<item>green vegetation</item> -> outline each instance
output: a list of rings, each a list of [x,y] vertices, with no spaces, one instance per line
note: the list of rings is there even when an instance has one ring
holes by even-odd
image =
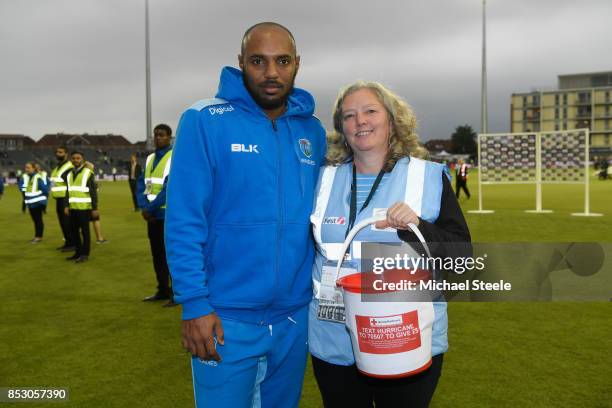
[[[128,185],[124,182],[106,182],[101,185],[100,199],[103,232],[110,241],[107,245],[93,245],[90,261],[79,265],[63,260],[66,255],[54,250],[61,242],[53,201],[45,218],[45,236],[42,244],[32,245],[33,225],[28,215],[20,212],[19,195],[15,187],[9,187],[0,202],[0,292],[2,296],[0,319],[0,386],[69,387],[70,403],[61,406],[98,407],[187,407],[193,404],[189,358],[180,345],[180,308],[162,308],[160,303],[142,303],[141,298],[154,292],[155,284],[144,221],[131,208]],[[609,406],[612,374],[610,355],[612,348],[611,303],[450,303],[449,308],[450,351],[446,354],[442,377],[432,407]],[[475,242],[582,241],[612,241],[612,183],[592,180],[592,211],[605,213],[605,217],[593,218],[570,217],[569,213],[583,211],[582,187],[565,185],[544,186],[544,207],[556,210],[546,215],[526,214],[523,210],[535,207],[535,188],[531,186],[484,186],[485,208],[497,210],[493,215],[465,214]],[[321,403],[310,368],[306,375],[302,407],[320,407]],[[464,210],[477,208],[477,198],[475,193],[470,200],[461,199]],[[476,177],[472,173],[469,185],[476,194]]]

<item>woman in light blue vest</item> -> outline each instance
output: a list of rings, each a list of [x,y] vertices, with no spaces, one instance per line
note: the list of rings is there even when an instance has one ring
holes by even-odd
[[[314,212],[311,217],[317,252],[313,274],[314,296],[310,306],[309,325],[309,346],[315,375],[326,407],[387,407],[413,407],[428,406],[436,387],[441,373],[443,353],[448,349],[446,302],[435,302],[432,345],[432,364],[428,369],[414,376],[400,379],[381,379],[366,377],[357,371],[349,334],[344,323],[344,309],[328,297],[321,301],[321,294],[330,288],[324,283],[329,281],[323,266],[344,256],[338,253],[348,230],[363,220],[386,211],[386,220],[364,229],[355,237],[355,241],[368,242],[418,242],[417,238],[408,227],[409,222],[415,224],[427,242],[470,242],[470,234],[450,184],[448,173],[443,165],[423,160],[427,153],[419,143],[416,131],[416,118],[411,108],[399,97],[380,84],[360,81],[342,90],[336,102],[333,117],[335,131],[328,139],[327,165],[321,172]],[[458,256],[461,249],[451,245],[438,245],[431,256]],[[350,248],[349,253],[355,260],[358,256]]]

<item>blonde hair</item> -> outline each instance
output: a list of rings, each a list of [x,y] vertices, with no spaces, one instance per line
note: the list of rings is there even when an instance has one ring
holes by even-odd
[[[411,107],[399,96],[378,82],[367,82],[360,80],[342,89],[334,105],[333,116],[334,131],[327,135],[328,150],[326,158],[329,165],[337,165],[347,162],[353,155],[352,151],[348,145],[343,130],[342,106],[345,98],[349,95],[361,89],[369,89],[374,93],[379,101],[385,108],[390,120],[390,129],[389,148],[383,169],[387,172],[391,171],[398,160],[404,157],[411,156],[421,158],[428,158],[428,152],[420,143],[416,130],[417,126],[416,117]]]

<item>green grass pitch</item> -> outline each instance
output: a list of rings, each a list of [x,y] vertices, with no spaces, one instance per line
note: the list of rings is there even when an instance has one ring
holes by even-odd
[[[103,245],[92,244],[90,262],[79,265],[63,260],[66,255],[54,250],[61,242],[53,201],[46,215],[44,241],[38,245],[28,244],[33,235],[33,224],[29,216],[20,212],[20,197],[15,187],[9,187],[0,202],[0,387],[69,387],[71,401],[57,406],[86,407],[186,407],[194,405],[189,360],[180,343],[180,309],[141,302],[141,298],[154,292],[155,282],[146,234],[146,226],[139,213],[132,212],[127,182],[102,182],[100,192],[100,206],[103,232],[110,243]],[[592,303],[569,303],[449,303],[449,350],[446,354],[443,372],[432,407],[612,407],[612,304],[608,302]],[[523,210],[535,207],[535,186],[483,186],[484,208],[496,210],[492,215],[465,214],[475,242],[544,241],[612,242],[612,180],[591,182],[591,211],[604,213],[604,217],[590,218],[571,217],[569,213],[583,211],[583,187],[576,185],[545,185],[543,207],[555,210],[553,214],[527,214]],[[310,367],[306,374],[301,407],[321,407],[321,402]],[[460,199],[464,211],[477,208],[476,174],[472,174],[469,184],[473,195],[470,200]],[[43,404],[29,403],[32,408]]]

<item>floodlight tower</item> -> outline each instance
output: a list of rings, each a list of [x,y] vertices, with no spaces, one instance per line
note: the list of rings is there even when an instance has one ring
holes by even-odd
[[[493,213],[493,210],[484,210],[482,203],[482,178],[481,155],[481,135],[488,133],[488,122],[487,99],[487,83],[486,60],[486,0],[483,0],[482,5],[482,58],[481,81],[481,130],[478,136],[477,146],[478,164],[479,168],[478,175],[478,202],[479,200],[478,210],[470,210],[469,213],[477,213],[484,214]]]
[[[146,75],[146,147],[149,151],[153,150],[152,128],[151,111],[151,101],[150,66],[150,53],[149,30],[149,9],[148,0],[145,0],[145,59],[146,69],[145,67]]]
[[[488,133],[488,122],[487,99],[487,82],[486,59],[486,0],[483,0],[482,19],[482,60],[481,83],[481,133],[484,134]]]

